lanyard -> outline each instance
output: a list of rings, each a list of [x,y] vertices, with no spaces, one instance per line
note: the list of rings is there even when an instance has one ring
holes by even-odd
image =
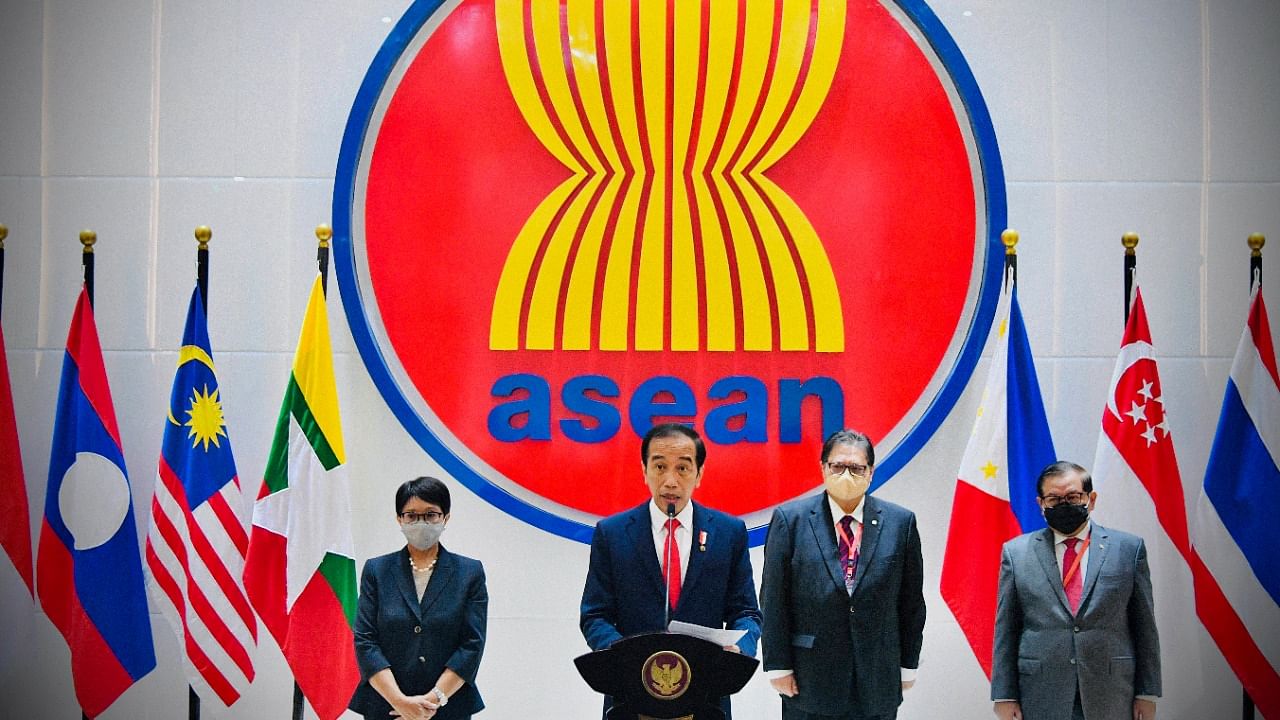
[[[1082,561],[1083,556],[1091,541],[1091,537],[1084,540],[1082,544],[1078,549],[1075,559],[1063,577],[1063,584],[1065,588],[1077,571]]]

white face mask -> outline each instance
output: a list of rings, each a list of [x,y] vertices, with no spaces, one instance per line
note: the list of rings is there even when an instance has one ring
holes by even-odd
[[[848,503],[856,501],[863,496],[869,487],[870,479],[870,473],[862,477],[856,477],[847,470],[837,475],[825,474],[824,483],[827,493],[840,502]]]
[[[409,545],[418,550],[427,550],[437,543],[446,526],[445,522],[434,523],[423,522],[402,523],[400,528]]]

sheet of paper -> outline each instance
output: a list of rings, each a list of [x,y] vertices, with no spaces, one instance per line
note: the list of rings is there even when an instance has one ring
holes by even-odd
[[[668,627],[669,632],[687,635],[710,641],[722,647],[736,644],[745,634],[747,630],[737,629],[725,629],[713,628],[680,621],[671,621]]]

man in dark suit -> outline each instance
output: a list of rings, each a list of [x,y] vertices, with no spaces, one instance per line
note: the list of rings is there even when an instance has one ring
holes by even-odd
[[[652,498],[639,506],[601,520],[595,528],[580,612],[580,628],[591,650],[603,650],[624,636],[664,630],[666,597],[670,595],[670,618],[709,627],[746,630],[746,634],[730,650],[754,656],[760,632],[760,616],[755,592],[744,523],[737,518],[690,501],[694,490],[701,482],[707,452],[697,431],[683,424],[670,423],[654,426],[641,442],[642,471]],[[668,507],[674,510],[675,521],[668,520]],[[728,715],[728,698],[721,705]]]
[[[825,493],[787,503],[775,510],[767,536],[761,592],[764,667],[774,688],[782,695],[783,720],[887,720],[895,718],[904,691],[914,684],[922,643],[925,614],[921,544],[914,514],[903,507],[865,495],[874,473],[874,447],[865,434],[844,429],[829,437],[820,452]]]
[[[1037,484],[1038,502],[1050,527],[1014,538],[1004,545],[999,579],[990,695],[998,718],[1005,720],[1155,720],[1155,701],[1161,692],[1159,644],[1145,546],[1142,538],[1099,526],[1088,519],[1097,499],[1089,472],[1072,462],[1056,462],[1042,471]]]

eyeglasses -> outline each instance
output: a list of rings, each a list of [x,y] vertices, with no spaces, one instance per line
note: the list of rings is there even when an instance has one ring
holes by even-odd
[[[424,513],[410,512],[403,512],[398,515],[405,524],[425,522],[432,524],[436,524],[442,521],[444,517],[443,513],[432,510]]]
[[[870,470],[869,466],[856,463],[826,463],[826,466],[832,475],[839,475],[846,471],[856,477],[864,477]]]
[[[1075,505],[1084,504],[1088,497],[1086,493],[1080,492],[1072,492],[1065,495],[1047,495],[1041,496],[1041,501],[1045,507],[1052,508],[1064,503]]]

